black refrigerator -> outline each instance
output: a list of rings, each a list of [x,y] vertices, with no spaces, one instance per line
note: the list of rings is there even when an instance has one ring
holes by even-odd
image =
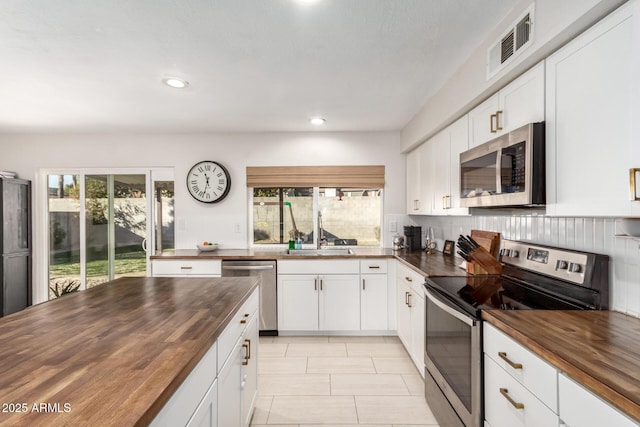
[[[0,252],[2,256],[2,263],[0,267],[0,277],[2,281],[1,308],[1,317],[24,309],[31,304],[32,263],[31,246],[31,181],[9,178],[0,178],[0,214],[2,218],[2,226],[0,230]]]

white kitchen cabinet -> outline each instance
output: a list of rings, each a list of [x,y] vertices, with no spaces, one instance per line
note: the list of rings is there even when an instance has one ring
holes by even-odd
[[[360,322],[361,330],[366,331],[383,331],[389,329],[388,314],[389,310],[388,303],[388,261],[385,259],[377,259],[373,260],[361,260],[360,265],[361,274],[360,311],[361,317]]]
[[[627,427],[636,426],[640,425],[612,406],[561,373],[559,376],[559,414],[564,426],[571,427],[595,427],[606,426]]]
[[[153,259],[151,262],[151,275],[154,277],[221,277],[221,260],[217,259]]]
[[[258,343],[258,290],[256,290],[230,322],[219,338],[219,348],[218,360],[220,367],[218,371],[218,403],[217,418],[218,426],[235,426],[248,427],[255,404],[255,399],[257,395],[257,365]],[[235,343],[227,355],[228,344],[231,340]]]
[[[358,259],[348,260],[287,260],[278,262],[278,330],[283,331],[360,331],[360,265]],[[303,272],[315,274],[299,274]]]
[[[406,198],[406,213],[409,215],[422,215],[431,213],[432,202],[431,179],[430,162],[431,164],[431,144],[424,143],[406,155],[406,189],[407,193]]]
[[[259,324],[257,313],[248,324],[246,329],[241,339],[242,345],[245,352],[244,359],[242,363],[242,379],[241,383],[242,395],[242,420],[245,427],[249,426],[255,406],[258,390],[258,356]]]
[[[425,280],[423,276],[407,267],[399,261],[397,261],[396,268],[397,274],[396,278],[397,280],[397,327],[398,335],[421,375],[424,376],[425,329],[425,305],[423,285]]]
[[[187,427],[217,427],[217,379],[211,386],[203,399],[187,424]]]
[[[468,115],[465,115],[432,138],[426,143],[431,144],[431,160],[429,169],[431,173],[431,194],[432,206],[431,213],[435,215],[468,215],[468,208],[460,208],[460,154],[468,149],[469,144]]]
[[[485,418],[492,427],[558,426],[559,421],[558,416],[523,385],[510,375],[485,353],[484,358],[484,388]]]
[[[630,200],[630,168],[640,168],[640,83],[637,77],[640,70],[640,47],[638,18],[638,1],[633,1],[622,6],[546,59],[547,84],[546,97],[547,214],[563,216],[640,216],[640,202]]]
[[[257,288],[233,316],[216,341],[179,387],[153,420],[150,425],[156,427],[170,427],[179,426],[200,427],[231,426],[248,427],[255,404],[257,389],[258,321],[259,292]]]
[[[508,85],[469,112],[469,149],[474,147],[526,124],[545,120],[545,73],[544,62],[541,62],[520,76]]]

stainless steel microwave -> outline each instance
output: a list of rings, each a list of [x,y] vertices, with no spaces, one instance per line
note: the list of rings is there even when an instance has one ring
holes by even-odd
[[[544,122],[528,124],[460,154],[460,205],[464,207],[534,206],[546,203],[545,174]]]

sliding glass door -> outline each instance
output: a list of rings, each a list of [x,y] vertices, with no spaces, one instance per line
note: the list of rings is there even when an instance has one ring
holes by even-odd
[[[49,298],[55,298],[65,293],[89,288],[123,276],[146,276],[149,263],[149,255],[158,249],[173,247],[173,184],[172,173],[159,173],[160,181],[153,180],[153,171],[117,173],[95,173],[81,171],[77,174],[47,174],[48,194],[49,259],[48,274]]]

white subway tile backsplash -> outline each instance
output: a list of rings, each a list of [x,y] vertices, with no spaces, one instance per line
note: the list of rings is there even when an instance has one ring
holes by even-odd
[[[640,317],[640,240],[615,236],[616,230],[619,226],[620,219],[610,218],[595,218],[549,217],[536,214],[530,215],[476,215],[461,217],[445,217],[417,216],[411,217],[414,223],[424,228],[433,226],[438,240],[438,248],[442,248],[444,240],[457,241],[458,236],[470,234],[470,230],[475,229],[500,232],[503,239],[520,240],[610,255],[611,259],[609,267],[610,283],[610,309]]]

